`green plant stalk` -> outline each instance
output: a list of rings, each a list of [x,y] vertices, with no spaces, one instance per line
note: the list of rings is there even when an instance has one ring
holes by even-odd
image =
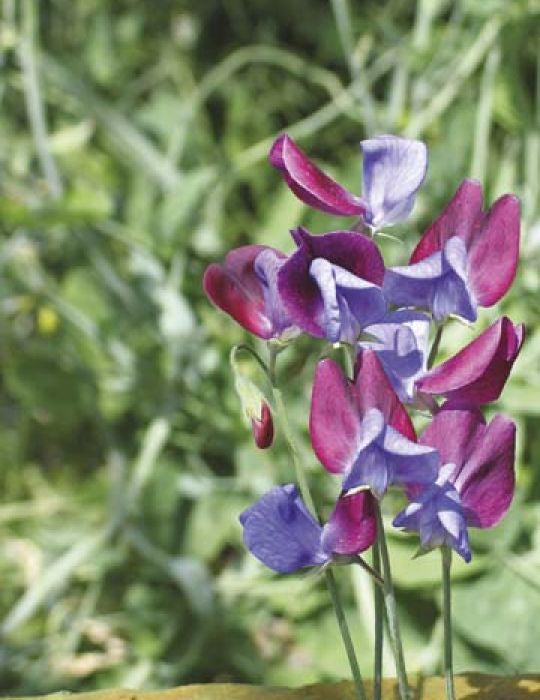
[[[383,610],[384,604],[383,589],[374,582],[374,594],[375,628],[374,660],[373,695],[374,700],[381,700],[382,686],[383,637]],[[380,575],[381,571],[380,550],[378,541],[372,546],[373,558],[372,562],[374,570]]]
[[[399,693],[401,700],[410,700],[411,696],[407,676],[399,626],[396,600],[392,580],[389,555],[384,530],[384,526],[379,503],[377,501],[376,506],[376,511],[378,534],[378,542],[380,549],[380,553],[384,580],[383,589],[384,600],[388,618],[389,632],[394,652],[398,682],[399,689]]]
[[[452,556],[452,552],[450,548],[446,546],[441,546],[442,570],[443,608],[444,648],[444,661],[446,694],[447,700],[455,700],[455,692],[453,676],[453,660],[452,637],[451,606],[451,584],[450,575]]]
[[[439,323],[437,327],[436,333],[430,351],[427,363],[427,368],[428,370],[432,368],[437,356],[442,336],[444,325],[443,323]]]
[[[301,465],[294,437],[289,423],[285,405],[278,384],[276,374],[276,359],[280,349],[269,344],[270,357],[268,371],[273,393],[275,412],[289,450],[302,497],[309,510],[317,517],[317,513],[305,473]],[[363,681],[346,618],[337,587],[333,572],[328,567],[324,573],[326,583],[334,609],[356,689],[357,700],[366,700],[366,696]]]

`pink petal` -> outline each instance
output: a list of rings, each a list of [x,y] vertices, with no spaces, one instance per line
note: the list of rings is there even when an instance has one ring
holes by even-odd
[[[472,405],[467,405],[454,401],[446,403],[434,417],[420,437],[419,443],[433,447],[439,452],[441,464],[455,464],[457,472],[466,460],[473,448],[473,443],[479,427],[484,425],[485,421],[479,407]]]
[[[267,339],[271,337],[273,332],[272,324],[265,312],[265,302],[262,288],[254,270],[254,261],[258,254],[268,247],[257,245],[248,245],[233,250],[226,256],[224,264],[212,264],[206,268],[203,279],[203,287],[206,294],[213,303],[232,317],[242,326],[252,333],[262,338]]]
[[[486,528],[496,525],[506,513],[512,500],[515,484],[515,476],[514,471],[516,426],[511,420],[501,415],[496,415],[488,426],[479,426],[473,450],[454,483],[460,495],[462,503],[469,513],[468,518],[469,524],[477,527]]]
[[[416,441],[416,433],[406,410],[400,401],[391,384],[374,350],[368,349],[359,353],[355,369],[355,380],[353,388],[353,393],[359,413],[362,417],[369,409],[376,408],[383,414],[385,422],[412,441]]]
[[[312,394],[310,417],[310,432],[313,449],[318,458],[327,470],[333,473],[342,473],[349,467],[355,455],[360,429],[360,419],[353,395],[352,384],[345,376],[337,363],[330,359],[325,359],[318,363],[315,373]]]
[[[474,180],[468,179],[462,183],[453,197],[437,220],[427,229],[410,258],[410,264],[416,263],[441,249],[450,237],[457,236],[463,239],[468,248],[477,227],[482,214],[483,193],[480,183]]]
[[[289,187],[299,199],[310,206],[328,213],[347,216],[359,216],[363,214],[365,206],[362,200],[343,188],[314,164],[287,134],[283,134],[277,138],[272,147],[269,155],[269,159],[272,166],[281,172]]]
[[[497,399],[502,391],[514,362],[518,355],[524,339],[524,326],[520,325],[515,327],[507,317],[502,317],[457,354],[428,373],[416,383],[417,388],[424,393],[439,394],[449,398],[456,398],[481,404],[488,403]]]
[[[374,497],[368,489],[347,495],[343,495],[339,498],[335,508],[328,522],[323,528],[321,542],[323,550],[328,554],[351,555],[357,554],[369,548],[376,541],[377,531]]]
[[[271,446],[273,441],[274,435],[273,421],[271,412],[267,403],[264,400],[261,404],[261,413],[260,418],[252,417],[251,421],[253,434],[255,442],[258,448],[265,449]]]
[[[511,195],[504,195],[495,202],[484,218],[480,229],[475,233],[470,246],[468,261],[468,276],[471,288],[478,303],[485,307],[491,306],[504,296],[515,278],[519,256],[520,210],[519,200]]]

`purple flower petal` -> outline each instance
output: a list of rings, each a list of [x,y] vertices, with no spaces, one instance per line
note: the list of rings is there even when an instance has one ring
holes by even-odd
[[[428,350],[430,318],[423,314],[404,309],[390,313],[378,323],[365,327],[365,332],[378,339],[375,341],[363,341],[358,344],[361,350],[372,349],[377,355],[391,384],[401,401],[412,401],[415,393],[414,388],[415,380],[425,373]]]
[[[459,187],[454,196],[438,219],[427,229],[410,258],[411,265],[425,258],[442,249],[449,238],[456,236],[462,239],[467,249],[477,227],[477,223],[482,214],[482,205],[483,199],[482,188],[479,182],[470,179],[464,181]]]
[[[340,555],[352,555],[357,554],[372,546],[377,536],[377,530],[374,498],[369,491],[365,490],[349,494],[341,495],[328,522],[323,528],[321,541],[322,547],[329,557],[335,554]]]
[[[289,573],[305,567],[321,565],[328,561],[328,556],[321,548],[321,527],[306,508],[293,484],[273,488],[258,501],[240,515],[240,521],[244,529],[244,543],[251,553],[268,567],[280,573]]]
[[[254,268],[255,260],[261,251],[266,250],[265,246],[251,245],[238,248],[228,253],[223,265],[214,263],[207,267],[203,279],[203,287],[206,294],[213,303],[232,317],[242,326],[252,333],[264,339],[272,338],[273,332],[272,322],[266,311],[263,290],[255,273]]]
[[[524,325],[514,326],[506,316],[496,322],[453,357],[433,369],[417,381],[417,388],[424,393],[439,394],[448,398],[470,401],[479,404],[489,403],[498,399],[521,348],[524,338]]]
[[[366,208],[362,199],[347,191],[317,167],[294,142],[288,135],[284,134],[277,138],[272,147],[269,156],[270,163],[275,169],[279,170],[290,188],[299,199],[310,206],[328,213],[347,216],[361,216]]]
[[[417,306],[431,310],[436,320],[442,320],[452,312],[470,321],[476,321],[476,305],[468,288],[466,277],[466,252],[463,241],[457,237],[452,237],[446,241],[443,249],[412,265],[386,269],[383,290],[389,302],[401,306]]]
[[[384,135],[360,142],[363,153],[363,192],[366,204],[365,222],[374,228],[381,228],[401,221],[409,215],[413,207],[416,193],[423,181],[427,170],[427,149],[424,143],[388,135]]]
[[[468,276],[473,293],[479,305],[489,308],[505,295],[515,278],[519,256],[520,210],[519,199],[510,195],[505,195],[495,202],[483,220],[480,230],[475,232],[470,247],[468,259]]]
[[[310,432],[313,449],[318,458],[327,470],[333,473],[342,473],[352,464],[360,431],[360,421],[359,410],[355,400],[352,383],[347,379],[338,364],[330,359],[324,359],[318,363],[315,373],[312,394],[310,417]]]
[[[372,240],[361,234],[348,231],[338,231],[319,236],[312,236],[304,229],[300,228],[292,233],[299,248],[281,267],[278,277],[278,287],[280,296],[293,322],[305,331],[317,337],[326,337],[325,322],[328,330],[334,333],[335,329],[327,318],[333,315],[328,311],[332,306],[331,295],[325,286],[326,301],[324,300],[317,279],[313,276],[312,265],[313,261],[319,259],[325,260],[333,265],[334,277],[330,288],[335,282],[335,270],[339,268],[375,285],[381,285],[384,275],[384,265],[380,252]],[[344,289],[342,297],[346,300],[347,295],[352,295],[352,305],[356,314],[360,315],[353,292]]]
[[[252,431],[256,445],[260,449],[265,449],[271,446],[273,441],[274,436],[273,419],[268,404],[262,400],[260,417],[252,417],[251,419]]]

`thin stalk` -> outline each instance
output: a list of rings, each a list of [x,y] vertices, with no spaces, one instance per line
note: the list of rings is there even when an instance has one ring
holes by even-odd
[[[429,355],[427,363],[427,368],[428,370],[432,368],[438,353],[443,331],[443,325],[442,323],[437,326],[437,330]]]
[[[280,349],[269,344],[270,356],[268,366],[268,372],[272,387],[276,416],[280,425],[291,456],[297,480],[303,500],[310,511],[317,517],[317,512],[305,474],[300,461],[294,437],[289,423],[285,405],[278,384],[276,373],[276,360]],[[333,573],[328,567],[325,571],[325,579],[351,670],[358,700],[366,700],[366,695],[361,674],[344,611],[339,595]]]
[[[373,694],[374,700],[381,700],[382,685],[383,647],[383,612],[384,601],[383,590],[379,585],[374,585],[375,632],[374,657],[374,671],[373,684],[374,682]],[[375,542],[372,549],[373,557],[372,562],[374,570],[380,575],[381,569],[380,552],[379,543]]]
[[[452,552],[449,547],[441,546],[442,570],[443,604],[444,653],[444,662],[447,700],[455,700],[455,692],[453,676],[452,624],[451,619],[451,588],[450,575],[452,556]]]
[[[388,620],[389,632],[395,656],[396,669],[399,689],[399,693],[401,700],[410,700],[411,696],[407,676],[399,626],[396,600],[392,580],[389,555],[384,530],[384,526],[379,503],[376,503],[376,510],[378,535],[384,582],[383,591]]]

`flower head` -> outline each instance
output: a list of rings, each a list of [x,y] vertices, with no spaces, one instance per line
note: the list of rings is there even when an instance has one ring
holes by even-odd
[[[389,268],[386,272],[383,287],[389,302],[401,306],[416,306],[429,309],[438,321],[452,313],[471,321],[476,320],[478,306],[490,307],[503,297],[514,280],[519,252],[520,209],[517,197],[505,195],[498,199],[486,213],[482,209],[483,198],[481,185],[473,180],[465,180],[441,215],[425,233],[412,255],[408,266]]]
[[[294,142],[288,135],[284,134],[276,139],[269,154],[270,163],[281,173],[290,188],[299,199],[310,206],[328,213],[346,216],[360,216],[368,226],[377,229],[399,222],[409,215],[413,207],[416,193],[423,181],[427,170],[427,150],[423,142],[385,135],[362,141],[361,146],[363,153],[363,195],[359,197],[347,191],[316,166]]]
[[[393,520],[396,526],[419,531],[422,545],[426,549],[445,543],[456,550],[467,562],[471,558],[468,548],[467,527],[487,528],[496,525],[506,513],[510,505],[514,490],[515,424],[503,415],[496,415],[488,426],[477,407],[452,401],[446,403],[421,436],[420,443],[436,448],[440,454],[442,467],[435,483],[412,495],[411,504]]]
[[[278,290],[288,313],[296,325],[316,337],[325,337],[331,342],[343,341],[354,343],[362,328],[375,322],[385,316],[386,304],[380,285],[384,274],[384,266],[380,252],[374,242],[364,235],[348,231],[337,231],[314,237],[306,229],[300,228],[291,232],[299,248],[281,267],[278,278]]]
[[[322,527],[307,509],[294,484],[275,487],[239,516],[244,530],[244,543],[252,554],[270,568],[281,573],[289,573],[305,567],[324,565],[336,559],[356,555],[371,546],[376,538],[376,523],[373,498],[367,490],[340,496],[327,524]]]
[[[287,313],[279,295],[277,287],[277,274],[287,258],[284,254],[270,247],[257,245],[248,245],[233,250],[228,253],[223,264],[213,263],[206,269],[203,280],[204,291],[213,303],[232,317],[242,326],[252,333],[264,339],[291,337],[299,333]]]

